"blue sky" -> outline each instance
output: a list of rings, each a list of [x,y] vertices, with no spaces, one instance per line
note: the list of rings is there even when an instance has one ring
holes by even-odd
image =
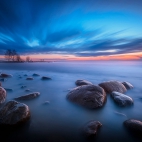
[[[0,54],[3,55],[6,49],[13,49],[17,50],[21,54],[58,54],[73,55],[79,57],[91,57],[103,55],[110,55],[130,53],[141,52],[142,50],[142,0],[0,0]]]

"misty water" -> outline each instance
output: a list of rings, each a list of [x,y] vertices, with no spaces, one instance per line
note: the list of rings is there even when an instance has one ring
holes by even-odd
[[[5,141],[26,141],[33,142],[37,141],[60,142],[94,142],[92,141],[101,142],[113,142],[130,141],[128,142],[142,141],[142,138],[134,135],[127,131],[123,125],[124,121],[131,118],[141,120],[142,122],[142,62],[138,61],[120,62],[112,61],[114,62],[97,62],[64,62],[42,63],[0,63],[0,72],[12,74],[13,78],[9,78],[5,81],[1,83],[4,88],[10,88],[14,91],[7,91],[7,95],[6,102],[12,100],[16,97],[27,94],[29,93],[24,90],[29,89],[33,92],[39,92],[42,94],[40,96],[34,99],[21,101],[19,101],[26,104],[29,106],[31,113],[31,117],[28,123],[21,127],[16,129],[1,128],[0,130],[2,139],[3,137]],[[104,81],[114,80],[123,81],[127,81],[134,85],[134,89],[129,90],[125,93],[129,96],[132,97],[134,101],[134,105],[127,107],[121,107],[116,104],[108,94],[107,101],[103,108],[97,109],[87,109],[83,107],[70,102],[65,98],[70,89],[76,87],[75,81],[79,79],[84,79],[89,81],[96,85]],[[97,136],[91,139],[85,138],[82,133],[82,127],[91,120],[96,120],[100,121],[103,125],[99,130]],[[40,76],[34,77],[34,80],[26,80],[27,76],[23,76],[26,74],[31,78],[33,73],[39,74]],[[42,76],[48,76],[52,78],[52,80],[41,80]],[[50,103],[45,105],[44,102],[49,101]],[[26,88],[21,88],[22,85],[26,85]],[[20,74],[23,78],[18,78]]]

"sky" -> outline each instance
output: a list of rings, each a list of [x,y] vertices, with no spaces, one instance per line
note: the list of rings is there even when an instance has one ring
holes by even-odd
[[[39,59],[56,60],[142,60],[142,0],[0,0],[0,58],[2,58],[4,54],[7,49],[14,49],[24,58],[29,55],[33,60]]]

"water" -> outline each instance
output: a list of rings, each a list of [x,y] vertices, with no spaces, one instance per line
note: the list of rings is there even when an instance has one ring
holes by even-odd
[[[142,115],[141,111],[142,105],[142,88],[141,84],[142,80],[142,62],[112,62],[65,62],[43,63],[0,63],[0,72],[9,73],[13,75],[13,77],[8,79],[4,82],[2,82],[2,86],[6,88],[11,88],[14,90],[11,92],[7,92],[7,97],[6,102],[15,98],[22,95],[27,94],[26,89],[29,89],[33,92],[38,91],[42,94],[38,98],[26,101],[19,101],[28,105],[31,111],[31,118],[29,122],[23,127],[15,129],[1,129],[1,140],[2,138],[6,141],[23,141],[34,142],[38,141],[59,142],[93,142],[94,140],[97,142],[102,142],[107,141],[111,142],[130,141],[128,142],[142,141],[142,137],[137,137],[133,135],[126,130],[123,125],[123,121],[132,118],[142,120]],[[107,101],[103,108],[93,110],[87,109],[81,106],[72,103],[65,99],[69,89],[76,87],[74,82],[78,79],[84,79],[90,81],[96,85],[101,82],[110,80],[127,81],[134,85],[134,89],[128,91],[125,93],[134,99],[134,105],[129,107],[125,107],[125,108],[117,106],[109,95],[107,97]],[[87,139],[83,136],[81,132],[84,124],[91,120],[96,120],[100,121],[103,125],[99,131],[97,136],[92,139]],[[27,74],[30,78],[33,73],[37,73],[41,75],[38,77],[34,77],[34,80],[26,80],[26,76],[23,75]],[[52,78],[52,80],[45,81],[41,80],[41,76],[45,76],[44,75]],[[50,101],[50,104],[42,104],[46,101]],[[22,85],[26,85],[26,88],[21,88]],[[20,74],[23,78],[18,78]]]

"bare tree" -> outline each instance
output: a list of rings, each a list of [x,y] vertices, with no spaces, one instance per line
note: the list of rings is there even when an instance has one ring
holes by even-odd
[[[12,61],[16,61],[16,56],[18,55],[16,51],[17,50],[12,50]]]
[[[26,59],[27,62],[31,62],[29,61],[31,60],[29,56],[27,56]]]
[[[5,53],[5,58],[8,62],[9,61],[12,59],[12,51],[9,49],[7,49]]]
[[[15,59],[17,59],[14,61],[21,62],[22,62],[22,60],[20,56],[21,55],[16,55]]]

